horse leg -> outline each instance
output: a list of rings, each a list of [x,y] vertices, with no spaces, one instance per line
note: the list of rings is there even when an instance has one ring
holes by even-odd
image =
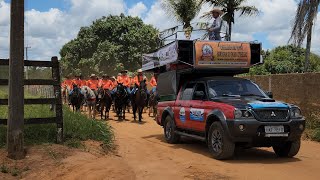
[[[125,120],[126,107],[126,105],[124,105],[123,110],[123,119]]]
[[[138,109],[139,113],[138,111],[139,115],[139,122],[142,122],[142,119],[143,107],[139,107]]]

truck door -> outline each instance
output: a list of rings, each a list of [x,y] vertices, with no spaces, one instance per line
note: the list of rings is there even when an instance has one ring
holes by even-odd
[[[188,129],[191,127],[190,116],[189,117],[190,111],[190,107],[194,89],[196,84],[197,83],[192,82],[191,83],[187,83],[184,87],[183,86],[176,101],[175,106],[174,113],[176,121],[176,125],[180,128],[183,128]]]
[[[206,114],[208,110],[208,108],[206,104],[206,102],[208,99],[205,83],[200,82],[198,83],[197,83],[194,91],[190,106],[190,119],[191,123],[190,124],[192,128],[192,130],[199,131],[201,132],[205,130],[205,124]]]

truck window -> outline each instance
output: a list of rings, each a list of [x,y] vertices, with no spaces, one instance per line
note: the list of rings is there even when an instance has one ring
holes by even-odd
[[[198,100],[207,99],[206,88],[204,83],[198,83],[196,86],[196,88],[194,92],[193,99],[194,100]],[[199,99],[199,98],[195,96],[195,92],[198,92],[196,91],[200,91],[204,92],[204,97],[201,99]]]
[[[180,99],[183,100],[191,100],[193,95],[193,91],[194,89],[195,83],[188,83],[185,87],[183,91]]]

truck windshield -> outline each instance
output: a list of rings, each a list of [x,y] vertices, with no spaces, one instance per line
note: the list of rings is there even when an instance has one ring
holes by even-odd
[[[267,98],[266,94],[255,84],[248,80],[240,80],[234,79],[236,80],[213,80],[208,82],[208,88],[209,96],[210,98],[221,97],[233,97],[250,96],[254,96],[258,97]]]

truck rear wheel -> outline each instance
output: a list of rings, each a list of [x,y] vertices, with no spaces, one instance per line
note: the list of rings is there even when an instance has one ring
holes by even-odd
[[[220,122],[214,122],[210,127],[208,134],[208,139],[207,141],[209,149],[211,153],[214,158],[219,160],[231,158],[234,155],[235,145],[227,136]]]
[[[282,157],[293,157],[299,152],[301,143],[300,139],[295,141],[289,142],[284,142],[283,144],[279,145],[277,145],[273,146],[273,149],[277,156]]]
[[[179,135],[175,133],[176,128],[174,124],[173,119],[169,116],[167,116],[165,120],[164,127],[164,135],[167,142],[173,144],[178,143],[180,139],[180,136]]]

